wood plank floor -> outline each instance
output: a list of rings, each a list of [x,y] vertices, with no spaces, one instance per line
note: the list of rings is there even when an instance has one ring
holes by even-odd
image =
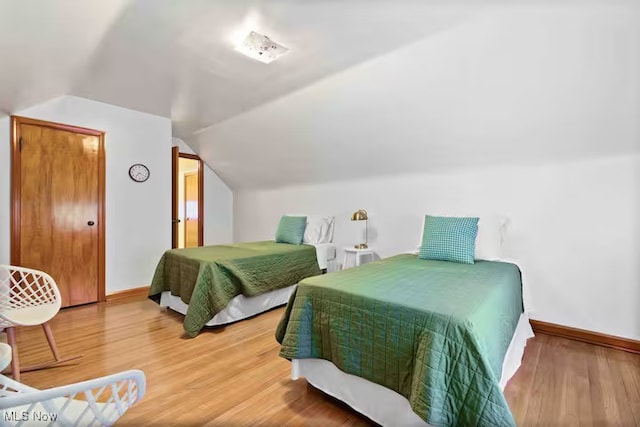
[[[121,419],[123,425],[205,425],[209,426],[246,425],[365,426],[373,424],[344,405],[309,386],[304,380],[292,381],[290,377],[290,363],[278,356],[279,347],[274,337],[275,327],[283,312],[281,308],[223,328],[209,329],[193,339],[182,338],[182,316],[169,310],[163,310],[152,301],[140,297],[61,310],[51,324],[62,355],[85,354],[78,363],[22,374],[22,382],[38,388],[46,388],[105,375],[128,369],[142,369],[147,377],[147,395]],[[640,356],[560,338],[540,334],[528,342],[522,366],[504,392],[519,426],[540,425],[640,426]],[[41,328],[24,328],[17,332],[21,361],[25,365],[47,360],[50,354]]]

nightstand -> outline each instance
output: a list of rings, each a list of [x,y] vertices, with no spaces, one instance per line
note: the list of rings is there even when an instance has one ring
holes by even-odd
[[[348,268],[349,262],[351,261],[352,266],[356,267],[364,263],[369,262],[374,260],[374,250],[371,248],[361,249],[357,249],[353,247],[344,247],[344,257],[342,265],[342,269]],[[364,256],[365,260],[362,259]]]

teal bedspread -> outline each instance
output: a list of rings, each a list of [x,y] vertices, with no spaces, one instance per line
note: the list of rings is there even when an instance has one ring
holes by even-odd
[[[403,254],[354,268],[303,280],[293,294],[275,335],[282,345],[280,355],[286,359],[317,358],[329,360],[344,372],[358,376],[396,391],[407,398],[416,414],[430,424],[438,426],[514,426],[515,422],[499,385],[503,360],[523,309],[520,271],[516,265],[502,262],[478,261],[473,265],[442,261],[420,260],[415,255]]]
[[[156,268],[148,296],[157,301],[163,291],[170,291],[172,295],[179,296],[184,303],[189,305],[184,322],[184,328],[187,335],[191,337],[196,336],[209,320],[224,308],[237,295],[253,296],[292,285],[307,277],[320,274],[315,247],[308,245],[298,245],[278,243],[271,241],[261,241],[168,250],[164,253]]]

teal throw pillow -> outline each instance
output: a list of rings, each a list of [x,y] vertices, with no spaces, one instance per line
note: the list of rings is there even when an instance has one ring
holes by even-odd
[[[282,216],[276,234],[276,242],[281,243],[286,243],[299,245],[302,243],[306,226],[307,218],[306,216]]]
[[[424,259],[450,261],[469,264],[474,264],[475,242],[478,230],[478,224],[479,218],[473,217],[442,217],[425,215],[425,219],[422,244],[419,253],[419,258]]]

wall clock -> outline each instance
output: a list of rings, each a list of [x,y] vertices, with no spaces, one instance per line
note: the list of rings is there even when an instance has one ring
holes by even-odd
[[[135,164],[130,167],[129,171],[129,175],[131,179],[137,182],[144,182],[149,179],[150,173],[148,167],[142,164]]]

